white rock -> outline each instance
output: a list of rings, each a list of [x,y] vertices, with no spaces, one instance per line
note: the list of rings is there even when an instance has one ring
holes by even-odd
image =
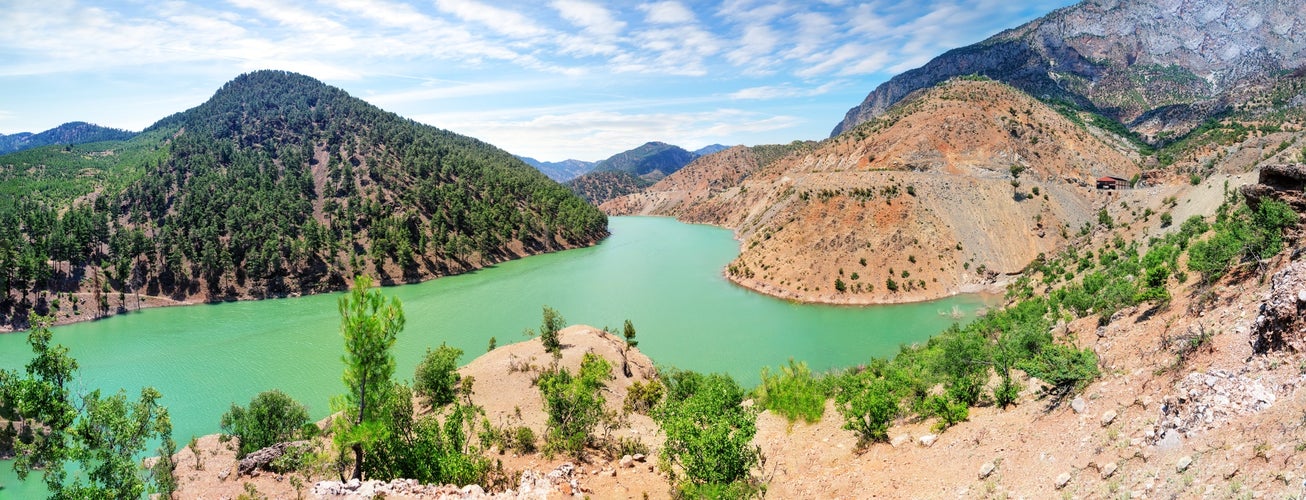
[[[1055,485],[1056,489],[1061,489],[1065,487],[1071,480],[1071,476],[1068,472],[1060,474],[1055,481]]]
[[[1110,462],[1101,467],[1101,475],[1103,479],[1109,478],[1118,470],[1118,465],[1114,462]]]
[[[1075,413],[1081,413],[1085,410],[1086,404],[1082,397],[1077,397],[1072,400],[1071,405],[1072,408]]]
[[[1116,419],[1117,415],[1116,411],[1112,410],[1107,410],[1102,416],[1101,421],[1101,425],[1105,427],[1109,425]]]
[[[987,462],[982,464],[979,470],[979,478],[984,479],[988,478],[993,472],[995,468],[994,462]]]
[[[911,436],[907,434],[900,434],[892,439],[890,443],[892,447],[896,448],[911,441]]]
[[[920,445],[924,447],[931,447],[937,440],[937,436],[932,434],[923,435],[919,440]]]
[[[1176,464],[1176,468],[1178,472],[1183,472],[1187,470],[1191,464],[1193,460],[1191,456],[1185,456],[1181,457]]]

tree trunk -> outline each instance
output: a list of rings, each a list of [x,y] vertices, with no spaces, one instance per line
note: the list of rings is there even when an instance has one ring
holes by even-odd
[[[363,462],[364,459],[361,444],[354,444],[352,448],[354,452],[356,464],[353,475],[353,479],[362,480]]]

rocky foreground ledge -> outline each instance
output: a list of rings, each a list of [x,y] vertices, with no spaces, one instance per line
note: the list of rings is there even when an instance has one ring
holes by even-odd
[[[412,479],[397,479],[387,482],[374,480],[362,481],[354,479],[347,482],[329,481],[318,481],[312,488],[312,495],[317,498],[342,499],[400,498],[451,500],[456,499],[498,499],[543,500],[557,492],[568,494],[582,490],[575,476],[576,467],[570,463],[565,463],[544,475],[532,469],[522,472],[518,488],[496,493],[487,493],[481,486],[474,484],[460,488],[454,485],[426,485]]]

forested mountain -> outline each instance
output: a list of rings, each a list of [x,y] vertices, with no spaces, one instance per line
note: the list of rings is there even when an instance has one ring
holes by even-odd
[[[223,87],[205,104],[161,120],[131,141],[107,144],[99,151],[68,151],[54,147],[0,157],[1,190],[16,184],[57,186],[48,178],[74,171],[100,180],[77,184],[47,196],[0,198],[0,285],[11,291],[0,312],[0,325],[22,323],[29,307],[41,312],[56,305],[39,292],[34,303],[30,291],[89,293],[101,314],[127,306],[128,294],[165,295],[175,300],[230,300],[343,289],[351,274],[378,274],[383,283],[410,282],[464,271],[523,255],[593,244],[607,234],[604,214],[508,153],[480,141],[399,117],[306,76],[276,71],[260,71],[240,76]]]
[[[578,177],[569,181],[565,185],[579,196],[596,205],[611,199],[637,192],[653,184],[653,182],[626,171],[596,171]]]
[[[831,137],[853,129],[856,125],[884,114],[889,108],[911,94],[957,76],[978,74],[1002,81],[1041,99],[1059,101],[1115,119],[1154,143],[1165,143],[1206,121],[1258,97],[1280,77],[1306,65],[1306,0],[1256,0],[1233,2],[1087,0],[1002,33],[976,44],[952,50],[913,70],[900,74],[877,87],[834,128]]]
[[[584,161],[580,160],[570,159],[559,162],[545,162],[537,160],[533,158],[518,156],[519,159],[540,171],[550,178],[558,182],[566,182],[591,171],[597,162]]]
[[[623,152],[601,161],[594,168],[594,172],[611,171],[624,171],[654,181],[675,172],[686,165],[694,159],[696,155],[677,146],[667,144],[660,142],[649,142],[634,149]]]
[[[712,154],[728,149],[730,147],[720,144],[712,144],[696,150],[692,152],[696,157],[706,156]]]
[[[52,129],[35,134],[27,132],[8,135],[0,134],[0,154],[10,153],[53,144],[62,144],[66,145],[105,141],[128,140],[136,134],[129,131],[104,127],[83,122],[69,122]]]
[[[659,142],[650,142],[634,149],[619,153],[595,164],[590,172],[568,181],[566,185],[579,195],[597,205],[614,198],[637,192],[678,171],[698,158],[724,150],[726,146],[712,145],[690,152],[680,147]]]

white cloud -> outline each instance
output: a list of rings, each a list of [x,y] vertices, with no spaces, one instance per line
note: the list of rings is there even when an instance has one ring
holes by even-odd
[[[479,23],[499,33],[516,38],[526,38],[544,35],[549,32],[538,26],[523,15],[515,11],[500,8],[471,0],[436,0],[437,7],[441,10],[452,14],[463,20]]]
[[[226,0],[233,5],[245,9],[252,10],[263,17],[277,22],[283,25],[307,32],[317,32],[339,30],[343,30],[344,26],[325,17],[316,15],[309,11],[295,5],[276,0]]]
[[[554,0],[551,4],[563,18],[585,31],[598,36],[612,37],[620,34],[627,24],[615,18],[610,11],[601,5],[581,0]]]
[[[639,6],[639,9],[645,12],[648,22],[658,24],[674,24],[693,23],[696,19],[694,13],[682,4],[675,1],[663,1]]]
[[[752,87],[739,90],[728,95],[731,99],[742,100],[768,100],[786,98],[815,96],[825,94],[844,83],[840,81],[832,81],[816,87],[808,88],[803,88],[788,84]]]
[[[446,129],[480,138],[516,154],[552,161],[566,159],[599,160],[649,141],[655,140],[692,148],[715,143],[734,143],[734,138],[741,134],[782,130],[796,125],[802,121],[793,116],[771,115],[733,109],[719,109],[705,112],[674,112],[626,113],[607,111],[583,111],[531,116],[484,119],[462,114],[437,114],[420,116],[415,119]]]

